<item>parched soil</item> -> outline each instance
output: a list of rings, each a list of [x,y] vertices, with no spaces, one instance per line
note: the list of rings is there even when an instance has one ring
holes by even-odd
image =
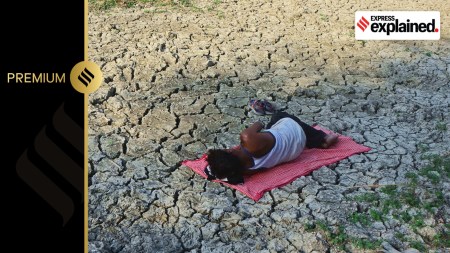
[[[439,168],[449,168],[441,164],[425,173],[420,172],[429,162],[424,156],[432,154],[444,156],[450,152],[450,5],[447,0],[427,1],[336,1],[269,1],[259,0],[228,1],[192,1],[190,6],[162,5],[155,1],[128,8],[123,7],[89,12],[89,59],[101,66],[105,82],[89,99],[89,252],[238,252],[378,252],[382,249],[392,252],[415,248],[423,252],[446,252],[439,240],[449,230],[450,212],[450,178]],[[180,163],[184,160],[198,158],[208,149],[235,146],[239,141],[238,134],[246,126],[257,120],[269,121],[269,117],[252,115],[247,106],[249,98],[264,98],[270,100],[279,108],[296,115],[308,123],[317,123],[372,148],[369,152],[357,155],[320,169],[284,187],[270,191],[258,202],[221,184],[207,181]],[[354,15],[357,10],[439,10],[441,17],[441,37],[439,41],[357,41],[354,37]],[[382,209],[383,199],[396,198],[383,191],[383,185],[396,185],[400,197],[415,178],[412,196],[422,203],[434,198],[427,193],[432,189],[439,204],[429,209],[407,199],[378,216],[376,212]],[[372,201],[359,197],[374,194],[382,198]]]

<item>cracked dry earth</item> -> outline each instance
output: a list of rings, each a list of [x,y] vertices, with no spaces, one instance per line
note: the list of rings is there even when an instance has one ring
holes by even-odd
[[[215,5],[210,1],[193,1],[197,8],[167,8],[148,5],[89,12],[89,59],[101,66],[105,82],[89,99],[89,252],[342,252],[321,231],[309,231],[304,224],[321,220],[333,227],[343,225],[348,236],[383,241],[401,252],[413,246],[396,238],[399,233],[420,242],[427,243],[427,236],[435,234],[439,224],[433,219],[425,220],[426,227],[417,230],[392,218],[366,226],[350,221],[349,214],[369,208],[363,203],[353,200],[352,196],[381,190],[362,185],[404,184],[408,172],[417,172],[426,162],[421,157],[420,147],[426,147],[429,153],[442,154],[450,150],[449,118],[450,96],[450,7],[447,1],[352,1],[223,1]],[[353,156],[300,178],[286,186],[266,193],[257,203],[238,192],[215,182],[208,182],[181,164],[182,160],[199,158],[208,148],[230,147],[239,143],[238,135],[243,128],[258,119],[267,122],[269,118],[252,115],[247,108],[248,98],[268,98],[278,107],[298,116],[308,123],[317,123],[372,148],[369,152]],[[354,13],[358,10],[440,10],[442,39],[435,41],[355,41],[354,36]],[[450,183],[447,178],[440,186],[445,195],[443,210],[444,223],[449,221]],[[380,252],[376,250],[363,250],[349,244],[346,249],[352,252]]]

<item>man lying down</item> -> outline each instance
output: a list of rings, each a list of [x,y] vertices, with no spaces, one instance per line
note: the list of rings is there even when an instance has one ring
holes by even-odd
[[[301,154],[305,147],[310,148],[328,148],[338,141],[338,135],[327,134],[303,122],[297,117],[284,112],[275,112],[272,117],[266,128],[263,123],[258,121],[241,132],[240,137],[240,146],[230,149],[218,149],[208,150],[207,155],[207,161],[209,165],[204,169],[208,180],[218,179],[231,184],[240,184],[244,182],[243,176],[253,174],[265,169],[269,169],[279,164],[293,160]]]

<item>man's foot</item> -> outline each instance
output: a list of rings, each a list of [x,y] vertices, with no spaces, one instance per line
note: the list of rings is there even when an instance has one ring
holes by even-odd
[[[338,142],[338,135],[327,134],[324,139],[324,143],[322,144],[322,148],[328,148]]]

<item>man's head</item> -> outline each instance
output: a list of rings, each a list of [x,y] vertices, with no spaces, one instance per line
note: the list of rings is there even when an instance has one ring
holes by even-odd
[[[225,150],[217,149],[215,150],[208,150],[207,155],[208,155],[207,159],[211,172],[213,176],[219,179],[227,178],[229,183],[239,183],[243,182],[241,171],[244,169],[243,165],[238,156],[232,154],[231,150]]]

